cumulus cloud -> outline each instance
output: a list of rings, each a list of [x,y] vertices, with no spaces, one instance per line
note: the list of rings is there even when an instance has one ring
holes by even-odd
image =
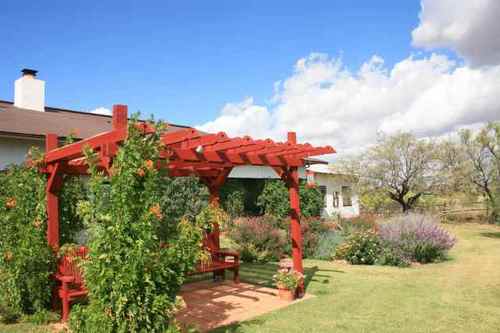
[[[232,136],[241,136],[248,135],[256,137],[262,137],[273,136],[271,122],[271,115],[266,107],[257,105],[254,104],[253,98],[249,97],[238,103],[229,103],[224,106],[219,116],[213,121],[208,122],[202,125],[196,126],[201,130],[208,132],[216,132],[223,131]]]
[[[105,115],[112,115],[112,111],[111,110],[104,107],[99,107],[93,110],[89,111],[91,113]]]
[[[500,7],[500,1],[496,0],[422,0],[419,26],[412,31],[413,45],[426,48],[448,48],[454,50],[464,57],[472,65],[495,65],[500,63]]]
[[[276,85],[272,106],[256,105],[251,97],[240,103],[227,104],[215,120],[199,126],[203,130],[213,132],[224,130],[233,135],[246,135],[284,139],[288,130],[296,131],[301,141],[307,141],[318,145],[331,144],[341,153],[352,152],[374,143],[378,132],[393,133],[399,131],[411,131],[419,136],[438,136],[468,124],[498,119],[500,114],[500,66],[492,66],[485,68],[472,68],[465,65],[458,65],[446,56],[437,54],[419,58],[411,56],[388,68],[380,56],[373,56],[354,72],[349,71],[338,58],[331,58],[324,54],[314,53],[297,61],[293,74]]]
[[[274,85],[270,104],[260,105],[250,97],[239,103],[227,104],[216,119],[200,126],[203,130],[214,132],[223,130],[232,135],[249,135],[283,140],[288,130],[296,131],[301,141],[307,141],[317,145],[331,144],[342,154],[355,152],[374,143],[379,132],[392,133],[400,131],[411,131],[419,137],[440,137],[461,128],[500,119],[500,24],[500,0],[481,0],[467,1],[445,0],[423,0],[419,26],[412,32],[414,46],[429,48],[450,48],[463,55],[465,62],[446,55],[437,53],[408,57],[388,67],[381,56],[375,54],[354,71],[346,67],[339,58],[331,57],[327,54],[313,53],[297,61],[291,75],[278,81]]]

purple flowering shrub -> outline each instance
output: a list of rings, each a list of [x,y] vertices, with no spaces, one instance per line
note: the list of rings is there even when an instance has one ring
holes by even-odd
[[[416,214],[400,215],[392,219],[388,223],[379,225],[379,235],[382,241],[395,253],[404,260],[414,261],[422,263],[427,263],[443,259],[449,249],[453,247],[456,242],[456,238],[443,228],[437,224],[436,220],[431,216]]]

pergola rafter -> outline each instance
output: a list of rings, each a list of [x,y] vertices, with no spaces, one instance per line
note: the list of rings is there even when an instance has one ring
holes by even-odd
[[[219,190],[234,167],[244,165],[268,166],[273,168],[289,189],[293,263],[296,270],[302,273],[302,237],[300,229],[300,213],[298,168],[305,165],[305,158],[336,152],[331,146],[315,147],[309,144],[297,144],[295,133],[289,132],[287,142],[275,142],[271,139],[255,140],[248,136],[231,138],[226,133],[207,134],[191,128],[162,133],[161,141],[163,145],[160,157],[169,161],[165,165],[170,176],[177,177],[193,175],[199,177],[208,187],[210,194],[210,202],[216,205],[219,201]],[[47,190],[48,242],[54,248],[59,248],[59,211],[58,194],[62,184],[62,174],[88,174],[88,167],[82,150],[87,147],[97,152],[99,157],[99,165],[105,172],[109,169],[121,143],[127,139],[128,118],[126,105],[114,105],[113,109],[112,130],[59,148],[56,134],[47,134],[44,172],[48,174]],[[136,125],[145,133],[150,133],[154,130],[147,122]],[[218,228],[210,240],[219,248]]]

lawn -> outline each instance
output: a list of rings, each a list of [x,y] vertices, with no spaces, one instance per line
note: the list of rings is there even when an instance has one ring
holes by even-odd
[[[458,238],[458,243],[450,253],[451,258],[446,262],[402,269],[390,267],[370,266],[351,266],[346,264],[307,260],[306,265],[309,275],[312,275],[307,287],[307,292],[317,297],[238,325],[217,330],[217,332],[431,332],[499,332],[500,325],[500,227],[474,224],[447,226]],[[270,281],[274,269],[270,269],[270,265],[254,265],[243,268],[243,276],[248,281],[261,282]]]
[[[351,266],[343,263],[306,260],[307,292],[317,297],[237,325],[216,330],[216,332],[403,332],[498,332],[500,325],[500,242],[500,227],[474,224],[447,225],[447,228],[458,237],[458,243],[451,252],[449,261],[403,269],[377,266]],[[242,270],[242,279],[248,282],[270,284],[277,265],[245,265]],[[0,332],[46,332],[46,328],[26,325],[0,326]]]

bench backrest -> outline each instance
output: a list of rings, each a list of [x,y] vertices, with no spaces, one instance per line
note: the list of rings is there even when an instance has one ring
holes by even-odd
[[[75,284],[83,284],[84,282],[81,269],[79,265],[81,261],[86,259],[88,254],[88,250],[85,246],[81,246],[74,250],[67,253],[60,259],[59,264],[58,270],[60,275],[67,276],[73,276]]]

